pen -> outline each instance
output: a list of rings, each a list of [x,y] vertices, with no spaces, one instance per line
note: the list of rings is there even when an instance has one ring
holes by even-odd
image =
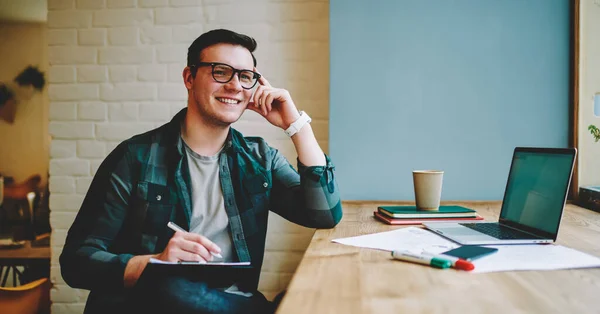
[[[407,261],[431,266],[437,268],[445,269],[451,267],[451,261],[443,259],[433,256],[420,254],[408,251],[400,250],[392,251],[392,257],[399,260]]]
[[[171,229],[176,232],[178,231],[183,232],[188,232],[176,224],[172,222],[168,222],[167,226]],[[209,251],[212,256],[219,258],[223,258],[221,254],[212,252],[213,251]]]
[[[462,270],[467,271],[473,270],[475,268],[474,264],[466,260],[456,257],[448,255],[442,254],[435,254],[427,252],[422,252],[423,255],[442,259],[447,260],[451,263],[451,267]]]

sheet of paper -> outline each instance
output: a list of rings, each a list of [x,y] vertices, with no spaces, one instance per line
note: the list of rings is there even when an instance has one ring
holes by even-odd
[[[583,268],[600,267],[600,258],[595,257],[573,249],[558,245],[505,245],[501,246],[488,246],[500,249],[495,253],[474,261],[475,269],[472,271],[478,273],[503,271],[524,270],[549,270],[579,268]]]
[[[558,245],[503,245],[499,246],[490,246],[499,250],[495,253],[473,261],[475,268],[472,272],[477,273],[526,270],[547,270],[600,267],[600,258],[569,248]],[[347,245],[390,251],[397,250],[407,250],[415,252],[421,252],[440,253],[461,246],[455,243],[427,230],[415,227],[409,227],[392,231],[332,240],[334,242]]]
[[[384,250],[388,251],[399,250],[408,250],[418,252],[425,250],[434,253],[438,253],[459,247],[459,245],[451,241],[441,237],[429,231],[415,227],[408,227],[391,231],[366,235],[332,240],[334,242],[342,244],[360,247]]]
[[[149,259],[149,263],[156,264],[160,264],[181,265],[206,265],[211,266],[209,265],[228,266],[244,266],[252,264],[249,262],[208,262],[204,263],[196,262],[169,262],[160,260],[153,258]]]

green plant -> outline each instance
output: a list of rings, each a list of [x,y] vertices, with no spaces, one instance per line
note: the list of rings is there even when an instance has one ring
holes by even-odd
[[[37,67],[29,66],[15,77],[14,82],[18,84],[18,86],[23,87],[31,86],[37,91],[41,91],[46,83],[44,73],[39,71]],[[0,108],[4,105],[10,101],[15,101],[15,92],[7,85],[3,83],[0,83]]]
[[[600,129],[598,128],[594,125],[590,125],[589,124],[588,129],[591,133],[595,140],[595,142],[598,142],[600,139]]]

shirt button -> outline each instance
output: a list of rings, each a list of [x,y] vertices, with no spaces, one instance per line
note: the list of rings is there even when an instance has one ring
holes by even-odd
[[[268,187],[268,183],[266,182],[264,182],[263,185],[263,187],[266,187],[264,188]]]

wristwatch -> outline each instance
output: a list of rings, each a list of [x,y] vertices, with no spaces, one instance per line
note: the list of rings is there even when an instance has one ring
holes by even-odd
[[[284,130],[285,134],[291,137],[301,130],[303,126],[312,121],[312,120],[304,111],[300,111],[300,117],[290,125],[288,129]]]

